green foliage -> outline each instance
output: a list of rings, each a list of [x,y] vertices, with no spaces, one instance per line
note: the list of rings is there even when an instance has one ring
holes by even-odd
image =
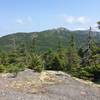
[[[80,72],[80,77],[83,78],[88,79],[93,81],[100,80],[100,76],[99,78],[100,74],[100,53],[98,52],[98,48],[94,40],[92,39],[91,35],[92,31],[91,33],[91,27],[90,29],[88,38],[87,45],[86,44],[85,48],[79,50],[79,54],[81,58],[81,61],[80,66],[81,66],[80,70],[79,74]]]
[[[88,31],[71,31],[64,28],[59,28],[57,29],[48,30],[41,32],[33,32],[26,34],[28,33],[18,33],[5,36],[0,38],[0,48],[2,51],[6,51],[9,52],[13,50],[12,48],[14,48],[14,42],[13,44],[14,40],[13,42],[12,39],[15,39],[15,43],[16,48],[22,48],[22,45],[24,45],[27,51],[30,51],[30,47],[31,47],[31,51],[34,47],[34,39],[32,42],[32,37],[34,36],[36,41],[35,42],[35,50],[40,53],[43,52],[43,53],[47,51],[49,47],[50,48],[53,48],[51,49],[56,50],[58,45],[58,39],[60,40],[63,47],[66,47],[68,44],[68,42],[70,34],[74,33],[75,37],[76,45],[77,48],[81,46],[81,44],[82,46],[87,36]],[[100,36],[99,32],[97,32],[94,38],[99,44],[100,42]],[[32,43],[33,41],[33,45]]]
[[[94,74],[90,73],[91,68],[89,67],[84,67],[86,68],[81,68],[80,73],[79,79],[80,78],[87,80],[89,79],[90,80],[94,80],[92,79],[93,75]]]
[[[65,55],[61,49],[59,50],[56,51],[58,52],[53,52],[52,50],[48,50],[46,53],[45,52],[43,56],[44,60],[45,63],[44,63],[46,71],[47,70],[55,70],[59,71],[57,70],[65,71],[66,69],[66,62]]]
[[[19,63],[20,64],[10,64],[7,66],[6,67],[6,72],[13,73],[19,73],[17,72],[22,71],[26,68],[25,67],[23,64]]]
[[[97,22],[98,26],[98,29],[100,29],[100,21]]]
[[[28,66],[29,68],[34,70],[40,72],[44,69],[43,62],[41,56],[36,55],[38,54],[31,53],[29,56],[29,62]]]
[[[0,64],[6,65],[7,63],[8,56],[7,55],[5,52],[0,52]]]
[[[80,78],[87,79],[93,81],[100,81],[100,64],[96,65],[98,66],[92,66],[94,65],[90,66],[89,66],[82,68],[81,67],[80,74]]]
[[[17,52],[13,52],[9,54],[8,57],[8,63],[11,64],[17,63],[17,60],[18,56]]]
[[[5,72],[16,73],[16,76],[18,72],[24,70],[26,67],[36,71],[40,72],[43,70],[48,70],[65,71],[69,73],[74,76],[84,79],[86,79],[94,81],[100,81],[100,49],[96,42],[92,38],[91,34],[93,34],[93,33],[90,27],[89,34],[90,35],[88,35],[86,30],[86,32],[81,31],[75,31],[75,36],[73,35],[71,31],[64,29],[60,28],[60,29],[49,30],[41,32],[35,33],[26,34],[22,33],[11,35],[6,36],[1,38],[0,41],[0,47],[3,51],[4,50],[8,52],[1,52],[0,50],[0,73]],[[82,46],[82,42],[86,39],[86,45],[84,46]],[[100,35],[97,35],[96,39],[99,40],[100,36]],[[81,49],[77,46],[81,45]],[[48,51],[46,50],[49,48],[50,48]],[[78,47],[79,49],[77,52]],[[85,33],[87,34],[82,34]],[[13,39],[13,44],[12,42]]]
[[[69,42],[69,44],[67,52],[67,63],[68,61],[67,68],[69,73],[72,73],[75,77],[77,74],[77,69],[79,68],[79,64],[80,60],[78,55],[77,52],[75,44],[75,42],[73,34],[71,34]]]
[[[100,21],[98,21],[97,24],[100,25]]]
[[[0,73],[6,72],[5,71],[5,66],[2,64],[0,64]]]

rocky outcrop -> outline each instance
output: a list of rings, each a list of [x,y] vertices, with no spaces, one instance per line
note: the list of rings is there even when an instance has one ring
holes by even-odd
[[[100,85],[97,85],[93,83],[86,81],[88,82],[75,78],[74,78],[67,74],[63,72],[57,71],[44,71],[40,73],[35,72],[29,69],[26,69],[26,70],[19,73],[18,74],[15,78],[10,77],[8,76],[13,76],[13,74],[8,74],[10,73],[4,74],[0,74],[0,100],[100,100]]]

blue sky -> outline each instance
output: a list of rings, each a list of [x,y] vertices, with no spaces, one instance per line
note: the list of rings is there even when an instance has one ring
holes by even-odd
[[[8,34],[15,32],[23,32],[40,31],[59,27],[63,27],[74,30],[75,29],[87,29],[91,24],[94,28],[96,22],[99,20],[100,20],[100,0],[0,0],[0,36]]]

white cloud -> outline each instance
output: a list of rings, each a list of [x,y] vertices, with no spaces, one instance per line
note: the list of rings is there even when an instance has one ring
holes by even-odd
[[[17,18],[16,23],[22,25],[24,23],[22,19],[18,19]]]
[[[77,23],[78,22],[82,24],[86,23],[86,18],[82,16],[83,17],[78,17],[77,19]]]
[[[72,29],[75,30],[87,30],[87,28],[77,27],[79,28]]]
[[[69,16],[65,18],[65,21],[70,24],[74,23],[75,21],[75,17],[71,16]]]
[[[64,16],[64,18],[66,22],[66,23],[71,24],[86,24],[90,22],[90,19],[84,16],[74,17],[76,16]]]
[[[86,16],[82,16],[77,18],[77,22],[79,22],[81,24],[85,24],[90,22],[90,19],[85,17]]]

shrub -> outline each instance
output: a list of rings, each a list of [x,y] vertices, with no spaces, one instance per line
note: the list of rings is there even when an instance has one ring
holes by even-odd
[[[38,72],[41,72],[44,68],[43,63],[43,61],[40,55],[39,57],[37,54],[33,54],[33,52],[29,57],[29,67],[28,65],[29,68],[34,70]]]
[[[20,64],[9,64],[6,68],[6,72],[13,73],[18,73],[20,71],[24,70],[25,66],[23,64],[19,63]]]
[[[45,62],[45,69],[48,70],[56,70],[59,71],[57,70],[64,71],[65,71],[66,60],[64,56],[63,57],[57,52],[53,52],[55,53],[49,52],[51,53],[46,53],[48,54],[44,56]]]
[[[0,73],[6,72],[5,71],[5,67],[2,63],[0,66]]]
[[[93,76],[93,74],[89,72],[89,69],[85,68],[81,68],[80,72],[80,76],[79,77],[86,80],[92,80]]]
[[[100,80],[100,65],[99,64],[96,66],[92,65],[94,66],[88,66],[84,68],[81,68],[80,73],[80,78],[85,79],[91,80],[92,81],[96,81]]]

